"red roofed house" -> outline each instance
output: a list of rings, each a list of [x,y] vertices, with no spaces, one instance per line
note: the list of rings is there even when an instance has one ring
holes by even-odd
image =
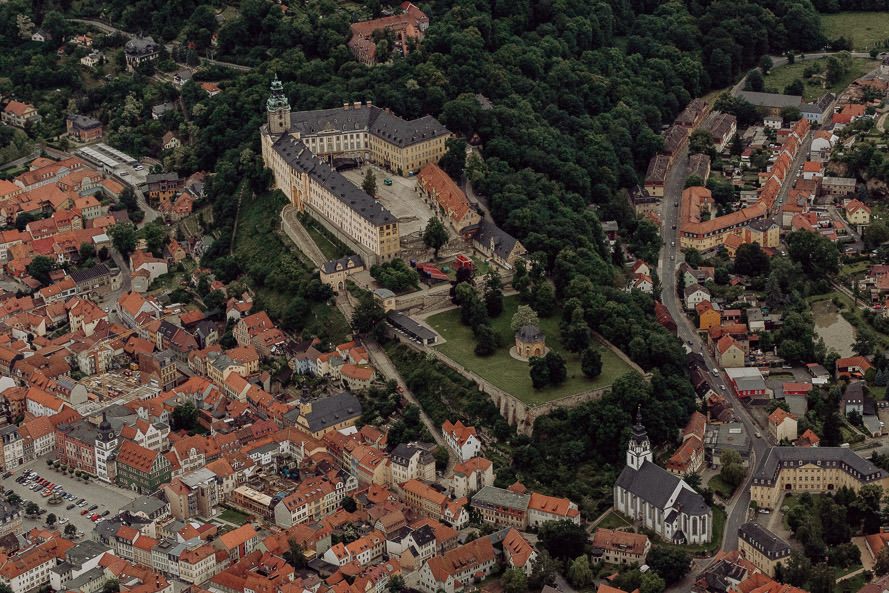
[[[217,538],[213,543],[214,547],[218,550],[224,551],[228,553],[230,560],[233,564],[253,551],[261,541],[254,529],[250,524],[246,524],[236,529],[228,532]]]
[[[210,97],[214,97],[222,91],[218,86],[213,83],[209,82],[203,82],[200,86]]]
[[[870,208],[865,205],[857,199],[853,199],[845,206],[846,218],[850,223],[858,225],[866,225],[870,223],[871,212]]]
[[[511,528],[502,542],[504,555],[511,567],[520,569],[524,572],[526,576],[530,576],[532,571],[533,565],[538,556],[537,550],[515,529]]]
[[[725,368],[739,368],[744,367],[744,361],[745,355],[743,349],[734,338],[727,334],[722,336],[716,344],[717,355],[721,366]]]
[[[820,441],[820,439],[811,429],[807,429],[794,444],[795,446],[800,447],[817,447]]]
[[[606,562],[613,564],[637,564],[642,566],[645,562],[652,543],[646,535],[600,528],[595,531],[592,542],[592,547],[602,551],[602,559]]]
[[[124,440],[118,452],[116,460],[116,480],[118,485],[136,490],[141,493],[154,492],[163,484],[171,481],[171,469],[170,462],[164,455],[141,446],[132,441]]]
[[[456,452],[461,462],[465,462],[480,455],[481,449],[481,442],[478,437],[474,427],[468,427],[458,420],[454,425],[449,421],[445,421],[442,426],[442,430],[445,441],[450,448]]]
[[[871,363],[863,356],[853,356],[855,357],[842,358],[836,359],[835,373],[837,378],[853,376],[863,377],[867,370],[872,367]]]
[[[797,439],[797,419],[790,413],[781,408],[776,408],[769,416],[769,433],[774,440],[779,443],[784,440],[791,441]]]
[[[497,565],[493,546],[489,538],[483,537],[448,551],[443,556],[435,556],[427,560],[419,572],[418,589],[424,593],[436,593],[440,591],[447,593],[455,593],[472,590],[475,584],[485,579]]]
[[[531,493],[527,509],[529,526],[539,526],[547,522],[552,521],[568,520],[576,524],[580,524],[580,514],[577,505],[566,498],[561,498],[553,497],[537,493]]]
[[[4,109],[2,113],[2,122],[8,125],[21,128],[24,128],[27,121],[35,122],[40,121],[41,117],[33,105],[11,100]]]
[[[144,292],[148,290],[149,286],[154,279],[168,272],[167,260],[160,258],[156,258],[144,251],[136,250],[130,256],[130,267],[133,274],[132,281],[133,290],[137,292]]]
[[[807,383],[787,382],[782,384],[782,393],[785,395],[808,395],[812,388],[812,383]]]
[[[418,184],[431,199],[435,200],[441,210],[445,213],[455,230],[460,231],[465,227],[477,224],[481,217],[472,207],[465,194],[447,174],[435,164],[429,163],[423,167],[417,176]]]

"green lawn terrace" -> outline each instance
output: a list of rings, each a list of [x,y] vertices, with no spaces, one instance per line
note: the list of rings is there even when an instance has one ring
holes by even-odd
[[[502,315],[490,321],[492,328],[502,337],[503,345],[491,356],[481,357],[474,354],[476,342],[471,328],[461,323],[461,313],[459,309],[452,309],[429,317],[425,321],[446,341],[436,346],[438,350],[467,369],[479,375],[497,387],[511,394],[526,404],[534,406],[572,395],[612,385],[616,378],[635,370],[600,341],[595,344],[602,358],[602,373],[594,379],[587,378],[581,371],[579,354],[569,352],[561,343],[559,326],[560,312],[539,320],[539,326],[545,335],[547,347],[565,358],[567,365],[567,380],[561,385],[535,389],[531,381],[528,363],[512,357],[509,351],[515,344],[515,338],[510,326],[511,320],[520,303],[517,295],[505,297]]]

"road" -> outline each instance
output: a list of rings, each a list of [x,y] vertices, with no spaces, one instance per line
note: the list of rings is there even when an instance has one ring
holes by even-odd
[[[662,206],[662,234],[664,245],[661,250],[658,269],[662,287],[662,301],[677,324],[677,335],[684,344],[689,344],[692,350],[702,354],[709,369],[715,369],[719,367],[688,318],[676,291],[677,284],[676,271],[683,258],[679,245],[679,208],[673,205],[679,202],[686,177],[687,149],[675,158],[665,183],[665,195]],[[737,549],[737,529],[745,521],[750,499],[749,489],[754,471],[750,471],[744,484],[740,486],[734,499],[726,508],[727,516],[721,549],[726,550]],[[731,389],[722,391],[732,404],[738,418],[753,442],[749,464],[752,470],[763,457],[768,447],[765,439],[753,437],[760,429],[756,426],[748,412]],[[720,375],[721,384],[730,385],[725,376]]]
[[[119,33],[131,39],[135,35],[128,32],[117,28],[95,19],[68,19],[71,21],[91,25],[108,34]],[[240,71],[250,71],[253,67],[201,57],[201,63],[226,67]],[[164,46],[170,52],[178,44],[169,43]]]
[[[135,187],[133,188],[139,208],[146,214],[143,220],[138,226],[142,226],[161,217],[160,213],[156,210],[149,206],[142,191]]]
[[[7,168],[19,167],[23,165],[28,162],[33,160],[40,156],[40,148],[36,147],[30,154],[8,162],[1,165],[0,164],[0,168],[6,169]]]

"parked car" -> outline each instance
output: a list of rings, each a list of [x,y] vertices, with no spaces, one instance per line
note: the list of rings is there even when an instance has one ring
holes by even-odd
[[[391,178],[386,177],[383,181],[386,186],[391,186],[393,182],[392,182]]]
[[[77,505],[73,504],[70,504],[66,506],[66,510],[72,510]]]
[[[88,511],[93,511],[97,509],[98,507],[99,506],[94,504],[88,508]]]
[[[85,509],[83,510],[82,510],[80,514],[82,515],[82,516],[87,514],[89,511]]]
[[[101,514],[103,518],[104,517],[108,516],[110,514],[110,510],[106,510]]]

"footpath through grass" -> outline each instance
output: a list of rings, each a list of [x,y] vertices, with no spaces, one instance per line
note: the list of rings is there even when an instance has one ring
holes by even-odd
[[[821,15],[821,23],[823,32],[828,39],[835,39],[842,37],[849,40],[855,51],[867,51],[889,39],[889,12],[882,11],[874,12],[845,12]]]
[[[560,342],[559,320],[560,312],[540,320],[540,328],[545,334],[547,347],[563,356],[567,363],[568,378],[561,386],[549,386],[539,390],[534,389],[531,382],[528,363],[516,359],[509,355],[509,350],[516,342],[510,326],[511,320],[519,304],[518,295],[504,298],[504,309],[500,316],[490,321],[492,328],[502,337],[503,345],[490,357],[479,357],[474,354],[476,342],[471,329],[461,323],[459,308],[428,317],[427,323],[448,341],[437,346],[442,353],[528,404],[535,405],[588,390],[611,385],[617,378],[633,369],[601,343],[596,346],[602,356],[603,368],[602,373],[594,379],[589,379],[581,372],[579,355],[567,351]]]

